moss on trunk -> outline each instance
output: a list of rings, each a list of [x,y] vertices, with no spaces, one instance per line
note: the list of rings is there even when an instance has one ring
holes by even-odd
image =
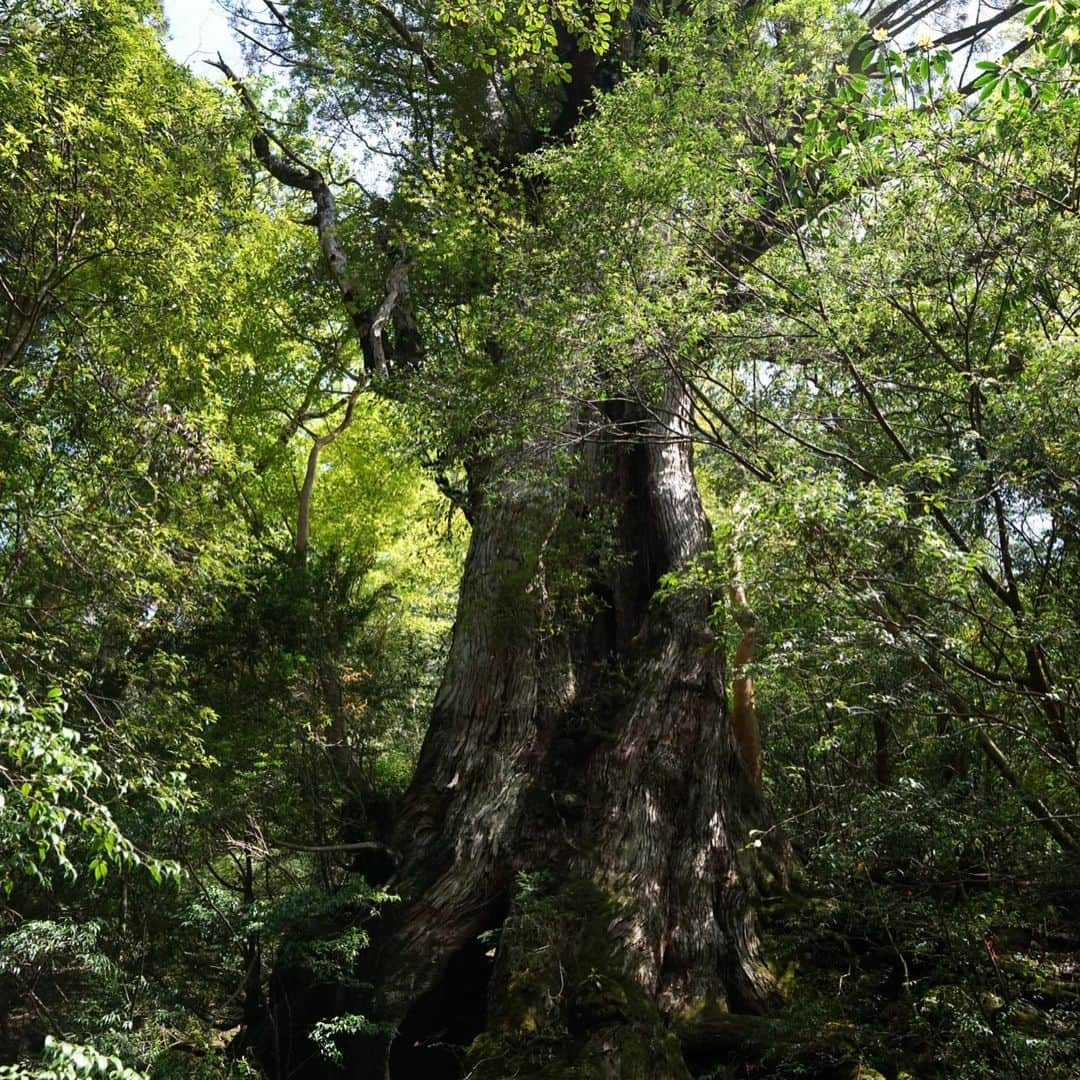
[[[618,915],[619,901],[583,878],[570,878],[557,885],[543,878],[520,878],[514,903],[500,934],[497,963],[492,982],[488,1028],[469,1048],[464,1073],[474,1080],[501,1080],[507,1076],[591,1080],[613,1077],[659,1080],[689,1080],[678,1039],[668,1030],[656,1004],[624,970],[609,938],[609,926]]]

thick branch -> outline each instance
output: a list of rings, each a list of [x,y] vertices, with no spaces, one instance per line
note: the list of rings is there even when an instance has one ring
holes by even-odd
[[[413,33],[405,23],[395,14],[391,8],[377,0],[369,0],[371,6],[385,21],[395,33],[405,48],[419,58],[429,76],[433,79],[438,79],[440,72],[437,64],[417,35]]]
[[[312,194],[315,205],[314,221],[324,258],[338,288],[346,311],[362,343],[366,342],[372,328],[367,313],[358,303],[359,291],[348,270],[348,258],[340,239],[335,196],[321,171],[301,160],[277,137],[268,132],[256,104],[245,86],[219,54],[218,60],[206,62],[221,71],[235,87],[246,110],[256,124],[256,131],[252,143],[256,156],[271,175],[285,186]],[[272,142],[280,148],[281,154],[273,152]]]
[[[308,853],[324,853],[374,851],[395,855],[394,850],[379,841],[362,841],[320,845],[311,845],[294,843],[281,840],[273,840],[268,842],[269,846],[288,851]]]
[[[377,372],[384,377],[388,374],[389,367],[386,356],[382,336],[382,329],[395,307],[400,297],[407,294],[408,286],[408,265],[404,261],[395,263],[387,278],[386,293],[371,325],[370,332],[372,351]]]

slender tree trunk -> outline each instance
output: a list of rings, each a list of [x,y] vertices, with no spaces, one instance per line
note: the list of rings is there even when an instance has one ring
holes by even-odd
[[[889,745],[890,739],[890,727],[885,717],[876,715],[873,719],[874,749],[874,774],[876,783],[881,787],[888,787],[892,781],[892,765]]]
[[[699,583],[661,589],[661,579],[709,562],[712,536],[694,483],[688,395],[673,382],[655,413],[625,405],[608,407],[610,427],[598,440],[580,443],[573,467],[560,473],[533,466],[530,477],[475,470],[472,533],[447,671],[393,843],[402,859],[389,888],[403,899],[380,918],[379,941],[362,962],[376,991],[364,1014],[397,1026],[399,1035],[391,1048],[357,1047],[349,1060],[355,1076],[457,1076],[440,1042],[473,1043],[470,1076],[529,1075],[527,1063],[555,1053],[564,1068],[600,1069],[595,1075],[683,1077],[686,1069],[668,1026],[690,1032],[697,1018],[728,1009],[761,1013],[776,995],[761,956],[752,907],[761,883],[785,881],[791,856],[784,837],[770,823],[726,706],[723,655],[708,626],[717,597]]]
[[[735,622],[742,634],[734,652],[732,667],[732,722],[744,763],[756,784],[760,789],[762,772],[762,749],[753,677],[749,669],[757,657],[760,632],[759,621],[747,598],[742,570],[741,545],[741,523],[734,535],[734,576],[729,588],[729,598]]]

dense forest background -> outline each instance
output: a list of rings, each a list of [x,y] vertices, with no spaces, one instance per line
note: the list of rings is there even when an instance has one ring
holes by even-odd
[[[334,1077],[1080,1077],[1080,118],[1080,8],[1071,0],[1002,4],[571,0],[291,0],[232,11],[255,75],[204,77],[171,60],[154,0],[0,0],[0,1077]]]

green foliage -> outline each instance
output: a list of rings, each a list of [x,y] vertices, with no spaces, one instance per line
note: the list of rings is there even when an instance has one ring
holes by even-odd
[[[145,1074],[125,1066],[118,1058],[102,1054],[91,1047],[59,1041],[47,1035],[42,1063],[39,1067],[31,1068],[20,1066],[0,1066],[0,1076],[8,1080],[89,1080],[93,1078],[112,1080],[146,1080]]]
[[[88,693],[103,712],[123,693],[128,650],[151,656],[156,626],[201,603],[210,584],[227,575],[240,538],[238,517],[226,494],[234,456],[224,437],[221,391],[233,373],[223,357],[223,322],[234,278],[230,236],[243,215],[242,173],[234,152],[243,133],[222,98],[167,58],[157,42],[152,6],[108,2],[45,6],[33,15],[17,7],[5,15],[0,66],[0,110],[5,118],[3,151],[12,177],[0,199],[0,242],[3,246],[4,393],[0,405],[0,457],[5,481],[2,632],[6,668],[38,694],[57,684],[76,708]]]
[[[293,66],[291,92],[263,84],[260,101],[336,184],[356,308],[378,309],[388,262],[404,256],[425,355],[356,396],[364,355],[299,198],[253,180],[236,96],[200,81],[164,55],[157,5],[139,0],[6,5],[0,24],[0,286],[0,660],[0,838],[5,890],[0,980],[15,1021],[8,1054],[42,1062],[2,1070],[13,1076],[136,1076],[244,1076],[247,1038],[265,1009],[266,973],[280,958],[353,990],[367,921],[391,898],[357,873],[335,841],[382,841],[421,741],[445,650],[466,529],[430,478],[463,506],[496,458],[512,460],[543,504],[596,415],[626,399],[650,409],[673,371],[694,385],[700,468],[717,531],[714,556],[665,579],[659,597],[742,579],[764,634],[752,671],[766,739],[766,789],[800,850],[818,906],[785,915],[779,945],[808,989],[792,1025],[840,1032],[806,1047],[778,1039],[762,1066],[779,1077],[870,1061],[891,1075],[1067,1075],[1076,997],[1067,955],[1075,925],[1060,837],[1077,836],[1078,535],[1076,378],[1076,11],[1054,0],[1028,6],[1025,41],[978,65],[973,102],[955,85],[956,63],[928,30],[871,29],[833,0],[679,6],[556,2],[371,5],[295,0],[269,40]],[[639,1060],[679,1053],[606,955],[607,900],[522,878],[510,920],[530,949],[508,978],[506,1030],[473,1050],[565,1071],[561,1050],[531,1040],[530,1010],[630,1011]],[[522,565],[544,553],[554,584],[545,601],[584,627],[597,612],[591,581],[612,556],[615,514],[601,505],[577,508],[541,543],[521,534]],[[389,1032],[350,1012],[315,1026],[314,1043],[338,1063],[350,1037]],[[741,630],[721,602],[712,619],[717,647],[730,651]],[[310,536],[301,540],[299,491],[314,461]],[[990,769],[989,737],[1007,766]]]
[[[108,774],[96,756],[97,747],[81,745],[80,732],[64,724],[65,705],[57,689],[50,690],[41,706],[29,706],[19,694],[15,681],[9,676],[0,676],[0,769],[5,787],[0,793],[0,844],[5,852],[3,890],[10,895],[20,877],[29,877],[47,887],[46,864],[52,862],[73,880],[78,872],[68,844],[76,850],[76,857],[97,882],[105,878],[110,866],[145,866],[155,881],[180,872],[176,863],[143,854],[121,830],[108,805],[115,798],[137,799],[141,794],[151,797],[161,811],[178,812],[189,795],[183,773],[165,777]]]
[[[626,0],[605,0],[592,4],[583,4],[570,0],[513,0],[509,4],[498,0],[453,0],[442,5],[442,14],[452,28],[464,29],[459,54],[488,74],[496,72],[511,80],[534,74],[545,80],[571,81],[571,64],[558,56],[559,34],[573,36],[581,49],[602,55],[612,48],[631,6]]]
[[[1075,73],[1080,57],[1080,29],[1075,5],[1057,0],[1031,0],[1023,14],[1024,38],[995,60],[981,60],[975,64],[980,73],[974,81],[980,102],[999,103],[1007,107],[1011,104],[1054,107],[1074,91]]]
[[[349,799],[388,799],[407,782],[443,653],[462,536],[444,544],[434,489],[418,462],[422,455],[400,407],[362,399],[349,430],[321,454],[306,557],[294,553],[299,486],[314,437],[334,426],[361,352],[344,316],[329,315],[335,294],[313,236],[273,194],[253,184],[245,158],[248,130],[232,93],[198,78],[166,56],[156,3],[89,0],[80,3],[8,4],[0,15],[0,155],[11,178],[0,197],[0,655],[7,670],[0,685],[0,854],[6,902],[1,911],[1,1058],[34,1059],[48,1034],[95,1048],[69,1052],[47,1043],[39,1075],[95,1075],[101,1053],[160,1076],[250,1076],[242,1052],[219,1034],[262,1008],[263,981],[238,991],[256,953],[268,964],[307,919],[356,917],[381,902],[340,855],[293,853],[265,842],[335,840]],[[317,960],[328,977],[341,975],[367,940],[356,930],[323,944]],[[352,225],[348,240],[381,252],[376,230]]]
[[[342,1014],[330,1020],[317,1023],[311,1030],[311,1038],[321,1053],[328,1061],[343,1067],[345,1063],[343,1055],[335,1040],[343,1036],[388,1036],[393,1034],[393,1028],[385,1024],[373,1023],[358,1014]]]

